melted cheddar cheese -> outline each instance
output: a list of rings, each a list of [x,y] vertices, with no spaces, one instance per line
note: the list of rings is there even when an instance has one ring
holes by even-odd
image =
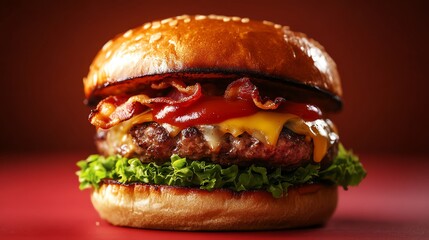
[[[308,139],[312,139],[314,144],[313,159],[316,162],[320,162],[326,154],[331,142],[335,141],[335,139],[330,139],[336,136],[330,136],[330,128],[327,122],[321,119],[311,122],[307,122],[295,115],[291,114],[261,111],[253,115],[239,118],[231,119],[218,124],[222,132],[227,133],[231,133],[235,138],[245,132],[249,133],[260,141],[270,145],[276,145],[279,136],[284,125],[292,131],[301,135],[305,135]]]

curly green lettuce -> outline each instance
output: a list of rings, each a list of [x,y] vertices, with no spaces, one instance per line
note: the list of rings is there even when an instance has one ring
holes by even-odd
[[[254,165],[247,167],[239,167],[235,165],[224,167],[218,164],[204,161],[190,161],[177,155],[171,155],[171,161],[160,165],[153,163],[143,163],[137,158],[127,158],[119,156],[104,157],[99,155],[92,155],[76,164],[81,168],[77,173],[80,184],[80,189],[93,188],[98,189],[103,180],[109,179],[124,183],[142,183],[173,186],[196,187],[210,191],[219,188],[226,188],[236,191],[255,190],[264,189],[277,198],[287,194],[288,187],[319,182],[327,182],[341,186],[346,189],[350,186],[358,185],[366,175],[366,172],[356,155],[346,150],[340,143],[338,156],[334,160],[332,166],[320,171],[320,164],[309,164],[304,167],[300,167],[293,171],[284,171],[279,168],[271,169]]]

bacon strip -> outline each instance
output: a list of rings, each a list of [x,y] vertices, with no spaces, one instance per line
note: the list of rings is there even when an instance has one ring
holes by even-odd
[[[172,91],[165,97],[152,98],[149,103],[161,103],[178,106],[188,106],[195,102],[202,96],[202,91],[201,86],[198,82],[194,85],[186,86],[182,81],[176,80],[171,80],[169,81],[165,81],[158,84],[153,84],[150,86],[154,89],[164,89],[170,87],[174,87],[174,90]]]
[[[151,89],[160,90],[170,88],[174,89],[166,96],[151,98],[149,96],[142,94],[131,96],[111,96],[106,98],[99,103],[96,109],[92,111],[89,117],[89,121],[95,126],[100,128],[107,129],[121,122],[129,119],[138,114],[148,110],[152,107],[152,104],[164,104],[185,107],[189,106],[200,99],[202,95],[201,85],[198,83],[188,86],[180,80],[175,79],[152,84]],[[273,100],[261,97],[258,88],[251,82],[249,78],[241,78],[229,84],[224,94],[225,99],[232,100],[245,100],[252,101],[259,108],[265,110],[275,110],[286,100],[282,97],[278,97]]]
[[[229,84],[225,92],[224,97],[227,99],[234,100],[238,99],[245,100],[252,100],[257,107],[261,109],[268,110],[273,110],[278,108],[281,103],[286,101],[283,97],[278,97],[273,100],[267,99],[262,99],[256,86],[251,82],[249,78],[241,78]]]
[[[150,108],[152,103],[161,103],[171,105],[186,107],[196,101],[202,96],[201,85],[198,83],[194,85],[187,86],[182,82],[178,80],[170,80],[157,85],[152,84],[152,88],[157,89],[164,89],[169,87],[173,87],[173,90],[167,96],[151,98],[149,96],[142,94],[131,96],[110,96],[101,101],[97,106],[97,108],[92,111],[89,117],[89,121],[95,126],[100,128],[107,129],[140,113]]]

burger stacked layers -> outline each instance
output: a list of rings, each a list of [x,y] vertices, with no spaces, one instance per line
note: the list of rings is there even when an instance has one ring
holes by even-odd
[[[334,124],[324,115],[341,109],[341,86],[335,63],[318,43],[302,34],[293,32],[288,28],[267,21],[259,22],[244,18],[209,15],[184,16],[152,22],[128,31],[107,43],[96,57],[84,82],[87,104],[94,107],[89,118],[97,130],[95,139],[100,155],[93,155],[78,163],[80,188],[93,188],[91,200],[101,217],[116,225],[146,228],[190,230],[242,230],[273,229],[319,225],[325,223],[334,212],[337,200],[337,186],[356,185],[367,175],[357,158],[342,147]]]

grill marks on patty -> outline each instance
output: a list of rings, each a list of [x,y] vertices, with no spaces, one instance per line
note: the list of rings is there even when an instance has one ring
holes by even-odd
[[[313,146],[313,142],[305,140],[305,136],[296,134],[288,129],[284,127],[280,135],[276,146],[265,144],[253,137],[249,134],[245,133],[237,137],[235,137],[228,133],[222,136],[219,148],[212,150],[201,132],[195,127],[191,127],[184,129],[174,137],[171,137],[166,129],[156,122],[150,122],[133,126],[129,133],[132,137],[134,143],[138,146],[131,155],[140,158],[142,162],[154,162],[161,163],[170,160],[171,154],[177,154],[190,160],[206,160],[224,165],[229,165],[236,164],[240,166],[247,166],[254,164],[269,167],[281,167],[287,169],[295,168],[312,162]],[[329,165],[333,157],[337,151],[337,144],[334,144],[329,150],[327,155],[322,161],[322,166]],[[101,153],[105,153],[108,151],[102,147],[107,145],[102,143],[109,140],[106,138],[98,138],[96,142]]]

